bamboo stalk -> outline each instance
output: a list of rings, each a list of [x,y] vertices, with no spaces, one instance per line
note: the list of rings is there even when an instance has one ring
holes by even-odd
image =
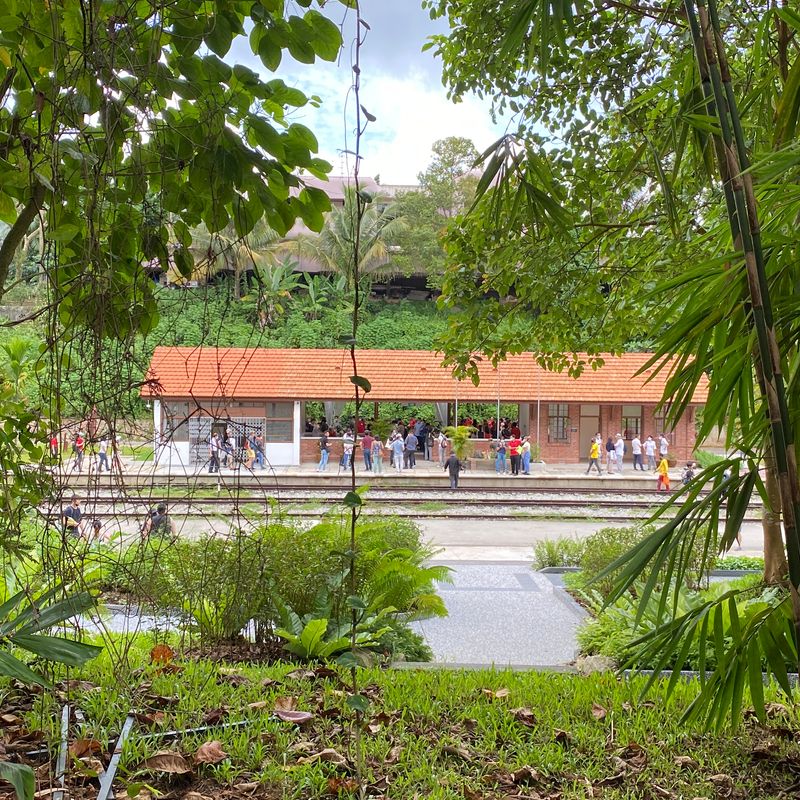
[[[723,148],[717,150],[721,177],[728,176],[734,202],[736,220],[731,220],[732,232],[738,231],[745,265],[753,325],[757,334],[758,358],[763,374],[773,450],[776,460],[784,519],[795,622],[795,635],[800,641],[800,598],[797,593],[800,582],[800,536],[797,529],[797,520],[800,515],[796,466],[777,341],[773,324],[769,291],[761,249],[758,214],[750,176],[743,176],[743,164],[749,164],[737,106],[732,88],[715,6],[710,14],[703,0],[697,0],[695,11],[694,0],[683,0],[691,24],[698,63],[706,65],[720,124]]]

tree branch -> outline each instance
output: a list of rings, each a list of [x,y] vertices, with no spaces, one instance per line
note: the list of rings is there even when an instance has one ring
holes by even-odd
[[[29,227],[40,210],[43,202],[45,189],[42,185],[37,183],[33,189],[32,197],[22,210],[0,246],[0,299],[5,292],[4,287],[8,275],[8,271],[18,247],[23,240]]]

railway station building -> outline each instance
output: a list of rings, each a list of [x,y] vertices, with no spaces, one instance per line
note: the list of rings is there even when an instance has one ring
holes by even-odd
[[[586,461],[591,437],[600,431],[604,438],[620,433],[627,439],[665,434],[670,442],[670,456],[680,460],[690,459],[695,447],[695,417],[706,398],[706,384],[700,386],[683,416],[671,427],[659,407],[665,388],[666,372],[641,371],[651,354],[637,353],[604,356],[604,365],[598,369],[586,368],[578,378],[541,368],[531,353],[512,356],[495,368],[486,362],[479,365],[480,384],[456,380],[437,354],[429,351],[359,350],[359,373],[372,384],[362,406],[362,418],[368,421],[379,416],[381,403],[431,404],[434,425],[453,424],[462,417],[465,404],[516,405],[521,431],[537,444],[545,463],[576,463]],[[318,436],[311,434],[309,409],[321,409],[328,421],[342,413],[355,396],[349,352],[341,350],[298,349],[157,347],[141,395],[153,405],[156,464],[198,470],[208,461],[211,432],[225,430],[243,448],[246,435],[262,434],[268,463],[277,467],[316,462],[319,458]],[[475,451],[489,451],[492,442],[479,439]],[[338,455],[334,438],[332,459]]]

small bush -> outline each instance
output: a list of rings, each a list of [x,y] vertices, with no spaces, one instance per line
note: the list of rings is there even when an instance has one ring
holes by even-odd
[[[727,556],[717,560],[715,565],[716,569],[723,570],[753,570],[764,571],[764,559],[760,557],[738,556]]]
[[[597,591],[604,597],[609,596],[619,577],[620,570],[616,570],[601,579],[596,578],[605,569],[644,538],[654,532],[652,527],[609,527],[601,529],[586,539],[583,554],[580,560],[581,574],[581,583]],[[690,587],[696,587],[707,582],[707,574],[715,565],[716,546],[712,547],[704,562],[704,539],[699,535],[695,541],[686,578]],[[646,580],[650,572],[645,570],[640,577],[642,581]]]
[[[534,546],[534,554],[533,569],[541,569],[552,567],[580,567],[585,548],[585,541],[566,537],[556,539],[547,539],[536,542]]]

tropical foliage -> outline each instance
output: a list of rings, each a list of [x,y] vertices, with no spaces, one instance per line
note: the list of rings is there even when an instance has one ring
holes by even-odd
[[[641,590],[639,619],[655,596],[659,614],[671,607],[673,616],[643,641],[661,666],[684,649],[714,647],[720,656],[690,713],[717,724],[740,715],[743,686],[748,685],[758,714],[763,717],[761,664],[766,664],[788,693],[785,664],[796,660],[800,624],[797,454],[792,430],[800,418],[797,393],[796,224],[800,201],[795,190],[800,61],[790,43],[800,28],[800,18],[793,9],[758,2],[739,14],[715,2],[684,1],[682,9],[591,3],[578,14],[569,2],[512,2],[503,14],[492,13],[486,0],[431,0],[425,4],[452,23],[452,34],[434,38],[454,97],[475,89],[493,97],[497,108],[516,113],[520,128],[484,153],[485,168],[472,212],[449,236],[454,266],[445,280],[442,304],[464,309],[461,319],[454,318],[445,344],[454,363],[469,373],[476,354],[497,358],[520,349],[538,349],[545,364],[579,370],[600,350],[615,349],[640,326],[655,331],[654,367],[671,371],[667,397],[672,415],[681,414],[700,379],[710,380],[709,400],[700,427],[701,438],[715,426],[728,430],[729,446],[744,454],[712,465],[704,472],[714,488],[701,496],[699,484],[686,487],[678,514],[608,568],[621,576],[611,600],[620,597],[649,569]],[[760,492],[772,514],[783,514],[786,548],[775,524],[765,526],[767,574],[774,581],[789,575],[790,590],[772,592],[754,614],[739,615],[736,589],[679,614],[676,593],[663,588],[682,585],[691,553],[730,547],[752,492]],[[540,315],[541,324],[526,327],[517,316],[524,310]],[[758,475],[763,460],[767,480]]]

